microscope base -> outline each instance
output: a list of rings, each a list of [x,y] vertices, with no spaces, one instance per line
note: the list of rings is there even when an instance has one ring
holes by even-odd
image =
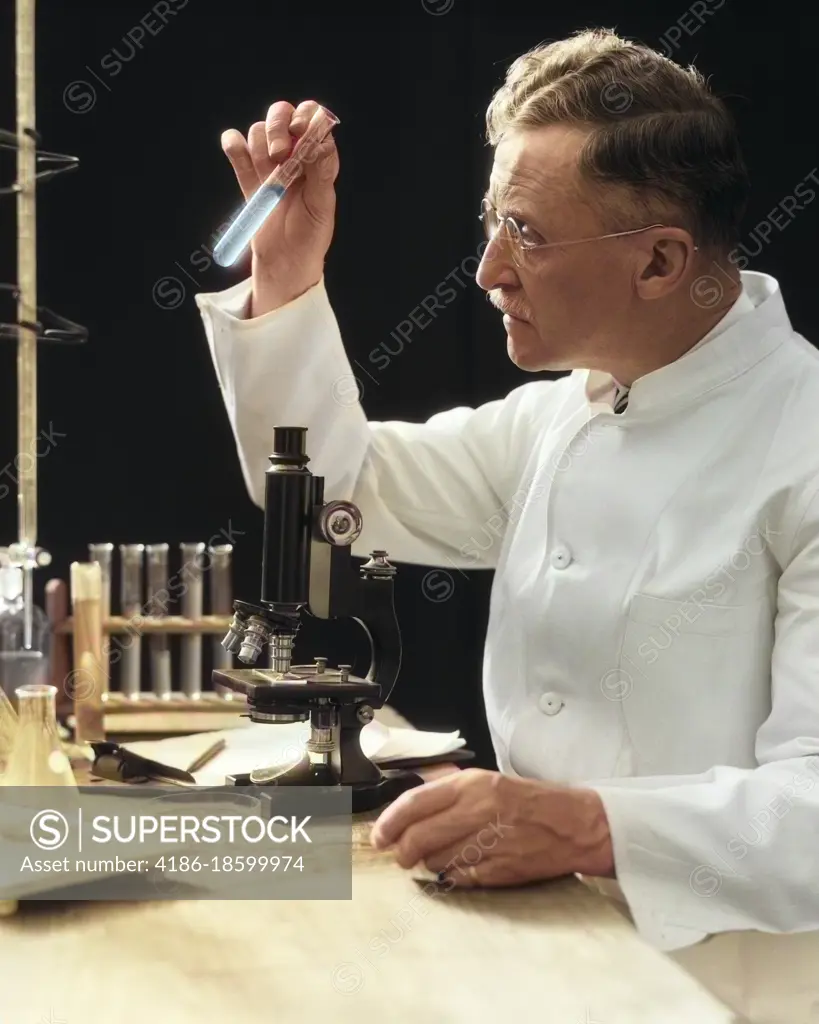
[[[374,785],[360,786],[353,786],[352,793],[352,813],[359,813],[379,809],[394,801],[404,792],[423,784],[423,779],[412,771],[393,769],[384,771],[382,780]]]
[[[404,792],[423,784],[423,779],[418,775],[408,770],[392,769],[382,772],[382,778],[374,783],[354,784],[350,786],[352,801],[352,813],[356,814],[381,809],[396,799]],[[330,788],[332,784],[325,784],[323,780],[314,779],[308,782],[306,778],[282,777],[267,783],[251,783],[250,774],[237,774],[227,775],[225,781],[226,786],[249,787],[262,789],[310,785],[319,785],[323,788]]]

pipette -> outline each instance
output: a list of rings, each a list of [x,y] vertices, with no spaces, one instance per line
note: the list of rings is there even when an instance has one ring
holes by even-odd
[[[339,124],[339,118],[324,107],[318,106],[302,136],[297,140],[290,156],[276,168],[245,204],[214,247],[213,258],[218,265],[225,267],[233,265],[242,254],[274,208],[278,205],[288,188],[302,173],[304,166],[315,160],[318,147],[335,125]]]

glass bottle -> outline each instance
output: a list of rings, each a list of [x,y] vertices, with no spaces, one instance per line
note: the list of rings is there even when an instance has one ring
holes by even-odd
[[[50,625],[44,612],[35,605],[32,610],[32,624],[31,645],[26,647],[24,641],[24,617],[23,570],[17,566],[1,565],[0,570],[0,688],[12,702],[19,686],[31,684],[44,684],[48,682],[49,672]]]
[[[6,770],[2,778],[2,784],[9,787],[32,786],[44,787],[57,786],[77,786],[67,755],[63,752],[58,733],[56,717],[56,687],[42,684],[28,684],[17,688],[18,722],[15,740]]]

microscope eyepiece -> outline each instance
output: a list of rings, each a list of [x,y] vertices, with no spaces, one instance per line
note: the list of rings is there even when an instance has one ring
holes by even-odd
[[[274,428],[274,449],[270,459],[276,462],[291,462],[305,465],[309,460],[306,451],[306,436],[307,428],[299,427],[278,426]]]

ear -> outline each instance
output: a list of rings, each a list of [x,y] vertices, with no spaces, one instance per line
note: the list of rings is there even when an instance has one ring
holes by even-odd
[[[683,284],[696,256],[697,249],[690,234],[683,229],[673,228],[661,228],[647,233],[637,244],[637,265],[634,283],[636,291],[641,298],[651,300],[666,297]]]

